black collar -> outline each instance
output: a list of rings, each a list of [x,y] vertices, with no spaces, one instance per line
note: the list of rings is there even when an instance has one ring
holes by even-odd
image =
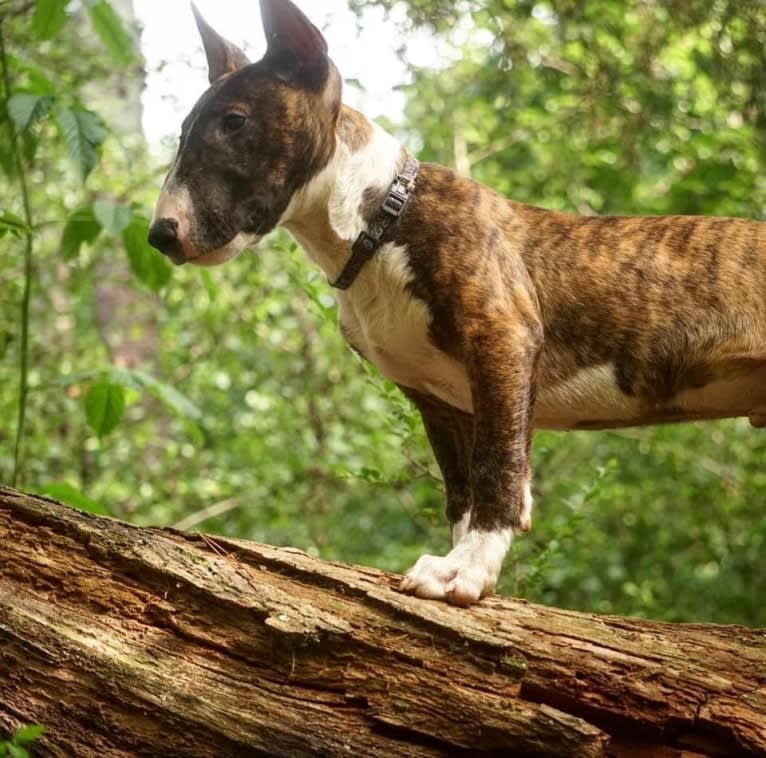
[[[331,284],[334,288],[345,290],[351,286],[367,261],[371,259],[381,246],[384,233],[395,223],[405,208],[414,189],[414,185],[419,169],[419,161],[408,156],[402,170],[394,180],[375,218],[369,223],[367,231],[362,231],[354,242],[351,255],[339,276]]]

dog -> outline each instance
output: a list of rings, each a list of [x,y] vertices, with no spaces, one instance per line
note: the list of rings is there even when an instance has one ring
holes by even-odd
[[[336,288],[342,333],[349,344],[403,390],[418,408],[445,483],[453,546],[446,556],[423,555],[401,582],[402,591],[467,607],[492,592],[514,534],[531,528],[530,445],[532,429],[594,429],[746,416],[754,427],[766,427],[766,224],[742,219],[705,217],[581,217],[520,204],[442,166],[417,163],[392,136],[341,101],[341,80],[321,33],[290,0],[260,0],[267,50],[261,61],[251,63],[240,49],[217,34],[193,7],[208,62],[210,86],[184,121],[178,152],[157,202],[148,241],[177,264],[218,265],[255,243],[279,225],[287,229]]]

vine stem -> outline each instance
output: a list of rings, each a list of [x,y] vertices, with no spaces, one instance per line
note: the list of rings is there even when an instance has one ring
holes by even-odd
[[[22,466],[22,452],[25,427],[28,386],[29,340],[30,305],[32,284],[33,224],[26,176],[15,125],[9,116],[9,124],[11,149],[18,176],[26,227],[23,263],[23,290],[21,306],[18,412],[11,485],[15,487],[20,479]],[[6,104],[10,100],[12,91],[8,65],[2,19],[0,19],[0,63]]]

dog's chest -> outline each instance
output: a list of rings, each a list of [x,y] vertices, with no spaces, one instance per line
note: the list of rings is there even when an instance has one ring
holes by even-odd
[[[470,390],[467,375],[461,363],[437,348],[428,336],[431,318],[427,305],[407,292],[407,284],[411,276],[406,261],[406,254],[403,248],[390,244],[381,248],[374,260],[367,265],[350,291],[339,293],[340,319],[342,331],[347,341],[379,370],[387,378],[399,384],[436,397],[455,407],[468,412],[472,409]]]

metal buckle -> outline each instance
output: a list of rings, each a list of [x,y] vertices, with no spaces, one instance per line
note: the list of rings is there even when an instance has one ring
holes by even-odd
[[[374,255],[381,245],[381,240],[387,229],[393,225],[404,209],[414,188],[419,164],[415,159],[408,158],[402,173],[395,178],[383,201],[381,210],[370,224],[367,231],[361,231],[352,246],[352,254],[338,277],[331,285],[337,289],[346,290],[352,285],[363,266]]]
[[[391,189],[384,200],[382,210],[396,218],[400,215],[408,198],[408,194],[405,188],[400,188],[395,184]],[[399,182],[399,177],[396,181]]]

